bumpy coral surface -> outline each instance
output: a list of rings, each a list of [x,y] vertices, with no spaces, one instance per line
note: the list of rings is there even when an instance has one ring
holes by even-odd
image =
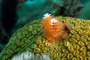
[[[11,60],[12,57],[17,54],[21,54],[23,52],[27,51],[32,52],[32,53],[41,55],[43,53],[47,55],[53,60],[90,60],[90,22],[89,20],[85,20],[73,18],[65,17],[54,17],[58,20],[63,23],[67,23],[71,25],[72,26],[72,30],[71,33],[67,36],[66,37],[63,41],[55,43],[48,42],[48,41],[44,36],[43,32],[42,31],[42,27],[41,20],[36,20],[32,22],[29,23],[17,31],[12,35],[10,40],[8,44],[6,46],[2,52],[0,56],[0,60]]]

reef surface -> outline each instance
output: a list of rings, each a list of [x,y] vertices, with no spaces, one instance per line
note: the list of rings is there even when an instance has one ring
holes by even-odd
[[[90,59],[90,22],[89,20],[77,19],[78,18],[64,17],[60,16],[58,17],[54,17],[58,20],[63,23],[66,23],[71,25],[72,27],[72,29],[69,35],[65,37],[63,41],[55,43],[48,42],[48,40],[44,37],[44,33],[42,31],[42,19],[33,21],[27,24],[23,27],[16,31],[11,37],[9,42],[1,53],[0,56],[0,60],[11,60],[12,58],[12,57],[27,51],[34,53],[35,55],[38,54],[39,54],[39,57],[42,53],[47,55],[53,60],[61,60],[59,59],[66,60],[70,60],[68,59],[77,60],[77,59],[80,60],[78,59],[83,60]]]

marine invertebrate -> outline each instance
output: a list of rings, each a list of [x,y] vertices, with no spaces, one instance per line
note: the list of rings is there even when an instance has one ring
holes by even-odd
[[[80,11],[83,7],[80,0],[48,0],[52,3],[49,4],[52,4],[52,8],[50,12],[51,13],[56,16],[63,16],[76,17],[78,16],[78,12],[80,12]]]
[[[0,60],[8,60],[12,59],[12,57],[27,51],[32,52],[34,54],[39,54],[41,56],[42,53],[47,55],[53,60],[66,60],[64,59],[71,60],[76,60],[74,59],[79,60],[79,59],[82,60],[90,60],[90,20],[76,19],[78,18],[63,17],[59,16],[57,17],[53,17],[55,18],[61,22],[63,23],[70,24],[72,27],[72,29],[69,35],[64,38],[66,39],[62,41],[57,43],[52,43],[47,41],[47,39],[46,39],[41,31],[42,31],[42,20],[40,19],[41,20],[36,20],[29,23],[20,29],[15,32],[11,37],[9,42],[1,53],[0,56]]]
[[[65,37],[69,32],[70,34],[71,28],[69,25],[61,23],[62,22],[58,22],[60,21],[54,18],[53,19],[51,15],[50,17],[51,14],[46,13],[44,16],[42,23],[44,25],[42,27],[44,31],[44,34],[47,39],[52,42],[60,41],[65,38]]]
[[[15,56],[10,60],[51,60],[49,56],[44,54],[41,54],[40,58],[39,55],[40,54],[33,55],[35,54],[30,52],[26,51],[28,52],[24,52],[21,54]]]

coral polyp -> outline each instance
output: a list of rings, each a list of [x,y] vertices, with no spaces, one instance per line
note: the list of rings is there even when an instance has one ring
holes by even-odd
[[[47,14],[49,13],[45,14],[43,19],[42,24],[44,26],[42,26],[44,33],[45,37],[51,42],[55,42],[62,41],[62,39],[64,39],[66,35],[68,35],[69,32],[70,34],[71,28],[69,25],[70,24],[64,24],[60,22],[58,22],[60,21],[55,18],[52,17],[54,16],[49,16],[52,14]]]
[[[17,57],[19,60],[19,56],[21,59],[20,55],[21,57],[23,53],[28,51],[31,55],[28,55],[28,56],[32,56],[31,58],[29,57],[30,59],[36,56],[37,54],[40,57],[44,56],[41,54],[48,55],[46,56],[50,57],[51,60],[90,60],[90,20],[86,20],[74,18],[66,17],[62,17],[58,16],[60,17],[52,17],[54,18],[61,22],[63,24],[67,24],[63,26],[65,26],[65,31],[67,31],[69,33],[61,42],[54,43],[50,42],[49,43],[47,37],[46,39],[44,33],[41,31],[43,30],[42,25],[42,20],[36,20],[32,22],[29,23],[20,29],[15,32],[11,37],[9,42],[1,53],[0,56],[0,60],[10,60],[14,58],[15,57]],[[70,30],[71,29],[66,26],[69,24],[72,26],[72,29],[70,33],[69,32]],[[23,55],[25,58],[27,55]],[[41,58],[36,57],[39,59]]]

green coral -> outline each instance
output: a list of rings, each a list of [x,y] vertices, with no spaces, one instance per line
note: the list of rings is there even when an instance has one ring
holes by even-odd
[[[88,20],[79,19],[75,18],[65,17],[54,17],[57,19],[61,22],[63,23],[67,23],[71,25],[72,26],[72,30],[70,34],[64,38],[66,39],[61,42],[54,43],[48,42],[48,41],[44,36],[43,32],[42,31],[42,27],[41,20],[36,20],[32,22],[29,23],[20,29],[15,32],[11,37],[9,42],[1,53],[0,60],[10,60],[13,56],[17,54],[22,54],[20,53],[27,51],[35,53],[33,54],[37,54],[41,55],[41,53],[45,53],[47,55],[53,60],[60,60],[60,59],[64,60],[68,59],[77,60],[87,60],[87,59],[89,60],[90,58],[90,21]]]

